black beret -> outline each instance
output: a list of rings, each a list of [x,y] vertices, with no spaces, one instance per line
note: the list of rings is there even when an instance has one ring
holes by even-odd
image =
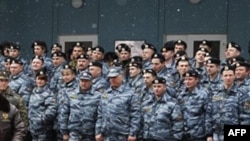
[[[119,52],[124,51],[131,52],[131,50],[129,46],[126,44],[122,43],[116,46],[116,50]]]
[[[162,77],[155,77],[157,78],[153,80],[152,83],[155,84],[166,84],[166,79]]]
[[[87,59],[88,60],[89,59],[89,55],[86,54],[82,54],[78,56],[77,59]]]
[[[206,64],[215,64],[220,65],[221,62],[220,59],[213,57],[211,58],[209,58],[206,62]]]
[[[20,46],[17,44],[11,44],[9,48],[12,49],[14,49],[21,50]]]
[[[92,48],[92,51],[98,51],[104,53],[105,52],[104,48],[100,46],[95,46],[97,47]]]
[[[75,74],[76,72],[76,68],[68,64],[67,64],[63,66],[63,69],[69,69],[73,71]]]
[[[168,43],[167,41],[161,49],[161,52],[174,51],[175,46],[174,48],[175,41],[168,41]]]
[[[164,62],[165,61],[165,57],[161,54],[153,54],[151,59],[156,59],[154,58],[159,59],[160,59],[160,62]]]
[[[77,46],[78,47],[82,47],[83,49],[84,45],[82,43],[78,42],[77,41],[74,45],[74,47]]]
[[[33,49],[35,45],[36,46],[41,46],[45,48],[46,49],[47,49],[47,45],[46,42],[38,40],[37,40],[33,42],[31,46]]]
[[[241,66],[245,67],[250,68],[250,64],[246,62],[239,62],[235,64],[235,67],[240,67]]]
[[[224,66],[221,70],[221,74],[225,71],[231,70],[234,71],[235,70],[235,66],[229,65]]]
[[[245,58],[241,57],[242,56],[238,56],[236,57],[230,58],[228,61],[229,64],[232,64],[238,62],[242,62],[246,61]]]
[[[155,70],[151,69],[144,69],[143,72],[143,74],[148,73],[152,74],[153,76],[157,76],[157,74]]]
[[[149,43],[145,43],[141,45],[141,49],[143,50],[146,49],[150,49],[154,51],[155,53],[157,51],[155,47],[153,47],[155,46]]]
[[[186,52],[181,50],[182,51],[177,51],[174,56],[174,58],[178,58],[184,55],[188,55],[187,54]]]
[[[23,62],[19,59],[12,59],[10,63],[11,64],[18,64],[23,65]]]
[[[130,62],[138,62],[142,63],[143,60],[141,56],[133,56],[132,58],[131,56]]]
[[[42,60],[40,61],[44,62],[44,60],[42,56],[39,56],[37,55],[33,57],[32,60],[37,59]]]
[[[4,62],[8,62],[11,63],[14,58],[10,57],[5,57],[4,60]]]
[[[10,48],[11,42],[7,41],[3,41],[5,42],[1,42],[0,47],[1,51],[2,50],[5,48]]]
[[[198,48],[196,51],[196,52],[201,51],[206,53],[210,52],[206,49],[204,48]]]
[[[175,45],[183,45],[186,50],[187,46],[187,45],[185,41],[181,40],[176,40],[175,43]]]
[[[210,47],[211,47],[211,46],[210,42],[206,40],[202,40],[200,44],[201,45],[206,45]]]
[[[87,47],[87,51],[92,51],[92,47]]]
[[[66,57],[65,53],[58,51],[57,51],[51,54],[52,59],[54,57],[61,57],[66,58]]]
[[[182,75],[184,76],[182,77],[194,77],[198,78],[199,76],[198,72],[194,70],[190,70],[188,71]]]
[[[142,64],[138,62],[131,62],[129,65],[129,67],[134,67],[142,69],[140,68],[142,68]]]
[[[46,53],[47,51],[47,46],[46,42],[38,40],[37,40],[33,42],[31,46],[31,48],[34,48],[34,46],[41,46],[45,51]]]
[[[176,61],[176,65],[178,65],[180,61],[185,61],[189,62],[189,59],[187,57],[183,56],[181,57]]]
[[[43,69],[41,70],[36,73],[36,77],[40,75],[46,75],[46,73],[45,69]]]
[[[102,64],[100,62],[94,61],[95,62],[90,62],[89,64],[89,68],[91,66],[95,66],[101,68],[102,68]]]
[[[229,42],[229,44],[228,42],[226,48],[232,47],[237,49],[237,50],[241,52],[241,48],[240,45],[236,44],[238,43],[233,42]]]
[[[51,49],[57,47],[61,49],[62,49],[62,45],[58,43],[54,43],[51,47]]]

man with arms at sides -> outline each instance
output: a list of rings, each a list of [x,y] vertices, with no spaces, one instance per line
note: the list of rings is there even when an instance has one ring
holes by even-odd
[[[213,90],[212,99],[211,97],[211,102],[209,102],[207,110],[208,115],[206,119],[206,127],[207,137],[208,135],[207,141],[223,141],[224,139],[224,125],[236,125],[240,124],[240,114],[239,95],[241,95],[236,86],[234,82],[235,78],[235,74],[234,72],[235,68],[232,66],[224,66],[221,71],[221,76],[223,81],[222,85],[219,85],[217,89]]]
[[[69,114],[68,126],[69,132],[69,141],[95,141],[95,126],[97,118],[97,109],[99,104],[100,98],[102,94],[92,89],[92,77],[90,73],[88,72],[81,72],[79,78],[79,87],[75,92],[77,93],[71,93],[70,95],[66,95],[66,103],[64,107],[65,108],[64,113],[65,114]]]
[[[199,73],[194,70],[190,70],[183,74],[185,87],[184,90],[179,93],[177,97],[177,100],[181,107],[181,110],[183,114],[184,124],[184,131],[182,141],[205,141],[206,139],[205,125],[206,111],[208,104],[209,100],[207,91],[206,91],[200,87],[199,86]]]
[[[140,130],[141,117],[140,113],[139,96],[135,94],[133,90],[129,87],[127,87],[123,80],[124,78],[122,70],[118,67],[115,67],[109,70],[108,76],[110,83],[110,88],[108,89],[102,94],[100,103],[98,109],[98,116],[96,126],[96,141],[136,141]]]
[[[183,130],[183,116],[181,110],[181,108],[177,101],[171,97],[169,95],[166,89],[167,89],[166,80],[162,77],[156,77],[156,79],[152,81],[153,89],[153,96],[148,99],[141,107],[143,120],[142,118],[142,135],[143,141],[176,141],[181,139],[182,138]]]

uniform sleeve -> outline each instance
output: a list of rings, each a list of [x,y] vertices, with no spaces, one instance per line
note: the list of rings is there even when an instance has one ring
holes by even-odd
[[[178,140],[182,139],[183,133],[183,117],[180,105],[176,103],[174,106],[172,114],[173,128],[172,126],[173,132],[173,137]]]
[[[26,107],[22,98],[20,97],[17,104],[16,108],[19,110],[20,114],[21,117],[23,121],[25,126],[28,127],[29,123],[28,120],[28,115]]]
[[[49,93],[47,97],[45,99],[45,103],[46,109],[44,114],[42,118],[44,118],[41,120],[45,122],[49,121],[49,122],[54,120],[56,113],[56,101],[53,93]]]
[[[64,134],[68,134],[68,122],[70,111],[70,101],[68,96],[66,95],[68,94],[63,93],[61,98],[63,98],[59,101],[61,101],[60,105],[58,111],[59,109],[58,114],[59,117],[58,122],[60,123],[60,127],[59,128],[60,132]]]
[[[21,117],[19,111],[15,108],[13,108],[14,120],[13,118],[14,133],[12,141],[23,141],[24,137],[25,137],[27,128],[26,128],[22,118]]]
[[[213,105],[211,100],[209,100],[208,103],[206,111],[206,115],[204,116],[206,116],[205,123],[206,131],[206,135],[209,137],[211,137],[213,133],[212,126],[213,125],[212,120],[213,122],[212,117],[212,109]]]
[[[140,126],[141,120],[141,114],[140,110],[139,97],[137,94],[132,94],[130,102],[131,107],[130,105],[130,135],[132,136],[136,136],[138,135],[141,128]]]
[[[98,106],[97,113],[97,119],[95,129],[95,133],[96,135],[101,134],[103,133],[102,126],[102,121],[103,123],[102,117],[102,113],[103,115],[102,110],[102,95]]]

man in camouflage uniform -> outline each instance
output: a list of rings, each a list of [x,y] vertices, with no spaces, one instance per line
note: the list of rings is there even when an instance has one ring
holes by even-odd
[[[72,54],[70,54],[71,57],[69,61],[69,65],[75,67],[76,67],[77,59],[78,56],[85,53],[85,49],[83,45],[81,43],[77,42],[72,48]]]
[[[100,103],[98,109],[98,118],[96,124],[96,133],[95,131],[97,141],[136,141],[140,128],[140,123],[141,117],[140,113],[139,98],[134,92],[131,88],[126,86],[123,81],[124,76],[122,74],[122,70],[118,67],[114,67],[116,68],[111,68],[108,74],[109,79],[111,87],[102,94]]]
[[[156,53],[157,51],[155,47],[153,47],[155,46],[149,43],[143,43],[145,44],[141,45],[142,53],[143,63],[142,68],[145,69],[150,69],[152,68],[152,64],[151,59],[152,55]]]
[[[129,85],[135,92],[136,94],[137,92],[138,96],[141,91],[144,84],[142,74],[142,67],[141,63],[137,62],[131,62],[129,65],[129,79],[128,81]]]
[[[10,73],[11,73],[10,77],[9,86],[11,89],[12,90],[22,96],[23,100],[28,108],[29,98],[33,88],[31,81],[24,73],[23,70],[23,62],[21,60],[17,59],[13,59],[11,62],[10,67]]]
[[[184,77],[185,89],[177,96],[177,100],[181,107],[181,110],[183,114],[184,124],[184,132],[183,136],[182,141],[205,141],[206,139],[205,125],[206,111],[208,104],[209,100],[207,91],[198,86],[199,82],[199,75],[197,71],[193,70],[190,70],[184,74],[183,77]]]
[[[9,81],[9,76],[7,72],[1,70],[0,73],[0,94],[2,95],[12,104],[19,110],[21,117],[23,120],[26,127],[27,129],[28,125],[28,121],[27,110],[23,100],[20,96],[11,90],[8,85]]]
[[[76,91],[76,93],[71,93],[70,95],[66,95],[66,100],[64,106],[64,114],[69,114],[68,126],[69,134],[69,140],[72,141],[94,141],[95,139],[95,126],[97,118],[97,110],[99,103],[99,102],[101,95],[98,91],[94,91],[91,86],[92,84],[92,77],[90,73],[88,72],[82,72],[79,77],[79,83],[80,87]]]
[[[61,52],[57,52],[59,51],[52,53],[51,58],[52,58],[53,66],[52,70],[53,70],[50,74],[49,88],[55,93],[59,93],[58,92],[63,83],[61,71],[62,71],[63,67],[66,63],[66,57],[65,53]]]
[[[206,61],[206,74],[204,80],[200,82],[202,86],[210,91],[213,91],[217,86],[221,84],[222,80],[221,81],[220,70],[220,65],[221,61],[218,58],[212,57]]]
[[[89,65],[88,69],[92,76],[93,77],[92,82],[92,86],[95,90],[100,92],[103,93],[105,89],[106,90],[109,86],[109,85],[108,81],[104,78],[103,73],[103,67],[102,63],[101,63],[97,61],[93,61],[95,62],[90,62]]]
[[[48,71],[46,72],[51,72],[52,70],[51,71],[52,67],[53,67],[51,58],[47,56],[47,51],[48,51],[46,42],[38,40],[37,40],[33,42],[31,46],[31,47],[33,50],[34,56],[38,56],[42,57],[42,58],[44,61],[43,67]],[[32,68],[30,65],[28,69],[31,69]]]
[[[221,76],[223,81],[223,85],[217,86],[219,87],[215,90],[213,92],[212,98],[208,105],[207,111],[208,115],[206,119],[206,125],[208,137],[208,141],[219,141],[223,141],[224,139],[224,125],[238,125],[240,122],[239,110],[240,108],[239,101],[239,97],[240,93],[237,89],[235,84],[234,83],[235,75],[234,70],[235,68],[231,66],[224,66],[221,71]]]
[[[180,105],[178,104],[176,100],[169,96],[169,95],[166,90],[167,89],[166,80],[162,77],[156,77],[156,79],[152,81],[153,85],[153,89],[154,95],[149,100],[145,101],[141,108],[142,112],[142,117],[143,117],[142,121],[143,125],[142,130],[142,135],[143,141],[174,141],[179,140],[182,138],[183,130],[183,116],[182,114]]]
[[[153,89],[152,84],[153,80],[155,79],[157,75],[155,71],[152,69],[146,69],[144,70],[143,71],[143,78],[144,84],[142,88],[142,91],[140,93],[140,100],[142,104],[148,99],[152,96],[153,96],[153,91],[152,87]]]

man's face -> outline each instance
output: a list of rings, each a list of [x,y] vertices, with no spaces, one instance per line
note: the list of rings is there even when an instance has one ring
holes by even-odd
[[[84,54],[84,51],[82,47],[75,46],[73,49],[72,54],[73,58],[77,58],[79,55]]]
[[[205,59],[205,57],[206,53],[203,51],[199,51],[201,50],[197,51],[195,55],[195,59],[197,62],[198,63],[204,63]]]
[[[42,69],[43,68],[43,64],[42,60],[38,59],[34,58],[36,59],[33,59],[31,64],[32,68],[32,70],[36,71]]]
[[[176,53],[179,51],[185,51],[185,49],[184,45],[178,44],[176,44],[174,50],[175,54]]]
[[[185,76],[184,81],[186,88],[190,89],[194,89],[197,85],[198,81],[198,78],[192,77],[186,77]]]
[[[120,61],[122,61],[130,59],[130,53],[127,51],[122,51],[119,53],[119,57]]]
[[[235,75],[233,70],[224,70],[221,77],[222,77],[222,79],[225,85],[232,85],[233,84],[235,79]]]
[[[123,81],[123,77],[121,74],[115,77],[111,77],[109,78],[110,86],[114,88],[116,88],[120,87]]]
[[[150,60],[152,56],[154,53],[155,52],[151,49],[145,48],[146,49],[142,50],[142,57],[144,61]]]
[[[62,64],[65,60],[63,57],[52,57],[52,61],[54,66],[57,67]]]
[[[166,84],[153,84],[153,90],[155,95],[159,97],[163,95],[165,93],[166,89]]]
[[[219,65],[208,63],[210,64],[206,64],[206,68],[208,76],[209,75],[213,75],[218,73],[219,71]]]
[[[94,50],[92,53],[92,59],[95,61],[99,61],[103,60],[104,56],[104,54],[102,52]]]
[[[19,74],[22,70],[22,65],[16,63],[12,63],[11,65],[10,63],[10,71],[11,75],[13,75],[14,76]]]
[[[103,70],[99,67],[95,66],[89,66],[89,71],[93,78],[95,78],[101,75],[102,71]]]
[[[231,58],[236,57],[240,55],[240,53],[236,48],[232,47],[228,47],[226,51],[226,58]]]
[[[152,82],[155,78],[151,73],[144,73],[143,76],[144,84],[145,82],[146,86],[149,86],[147,87],[151,86]]]
[[[89,62],[89,60],[87,59],[77,59],[77,67],[79,70],[83,70],[87,68],[88,68]]]
[[[142,70],[136,67],[132,66],[130,67],[129,68],[129,75],[131,78],[135,78],[141,71]]]
[[[5,79],[0,79],[0,91],[4,91],[7,90],[9,81]]]
[[[45,51],[42,47],[43,46],[36,45],[38,46],[34,46],[34,54],[38,56],[43,56],[43,55]]]
[[[51,50],[51,54],[53,54],[55,52],[62,52],[62,49],[59,47],[53,47]]]
[[[236,79],[241,80],[242,81],[248,77],[249,73],[249,72],[246,67],[242,66],[238,66],[240,67],[236,67],[235,71],[235,75]]]
[[[161,54],[164,56],[166,61],[172,59],[174,55],[174,52],[172,51],[163,51]]]
[[[80,84],[79,82],[81,90],[86,91],[87,91],[91,88],[92,82],[92,80],[81,79],[79,80]]]
[[[159,61],[161,60],[158,58],[154,58],[151,60],[152,64],[152,69],[157,72],[160,72],[163,68],[164,66],[165,68],[165,64]]]
[[[20,54],[20,51],[17,49],[9,49],[9,56],[13,58],[17,58]]]
[[[180,75],[182,75],[188,71],[190,70],[189,62],[187,61],[180,61],[178,64],[177,69]]]

